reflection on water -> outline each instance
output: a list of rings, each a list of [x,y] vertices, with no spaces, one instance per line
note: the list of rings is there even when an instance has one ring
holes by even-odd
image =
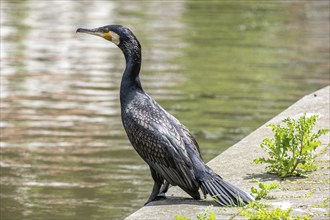
[[[95,27],[112,23],[120,23],[131,27],[139,38],[143,47],[142,81],[146,91],[191,129],[200,143],[204,157],[208,160],[239,140],[303,95],[329,84],[329,3],[325,1],[303,2],[260,3],[256,2],[173,1],[164,3],[160,1],[95,1],[91,2],[77,1],[1,1],[1,173],[1,219],[44,219],[49,217],[65,219],[97,219],[122,218],[141,206],[148,197],[152,184],[147,167],[136,154],[128,142],[121,125],[118,92],[125,60],[119,49],[104,40],[75,34],[75,29],[79,27]]]

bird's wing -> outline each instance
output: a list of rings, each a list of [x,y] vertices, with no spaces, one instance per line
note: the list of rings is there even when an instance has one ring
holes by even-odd
[[[199,187],[195,177],[193,165],[189,153],[189,142],[183,129],[180,128],[181,124],[177,120],[173,121],[172,117],[167,116],[170,115],[155,102],[150,102],[142,106],[135,108],[129,123],[124,123],[131,127],[127,129],[129,138],[136,150],[145,161],[168,181],[173,185],[178,185],[187,189],[195,189]]]
[[[174,123],[178,125],[180,132],[182,132],[182,138],[187,142],[189,143],[186,143],[193,151],[198,153],[199,156],[202,160],[202,157],[200,151],[199,146],[194,136],[193,135],[186,126],[185,126],[177,119],[173,116],[166,112],[168,116]]]

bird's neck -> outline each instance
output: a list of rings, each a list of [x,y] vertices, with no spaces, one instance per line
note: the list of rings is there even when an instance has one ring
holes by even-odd
[[[121,102],[122,105],[132,99],[134,95],[133,94],[137,92],[143,92],[139,77],[139,74],[141,66],[141,51],[140,47],[130,47],[130,49],[123,48],[122,50],[124,54],[126,62],[126,67],[122,77],[120,92],[120,96]]]

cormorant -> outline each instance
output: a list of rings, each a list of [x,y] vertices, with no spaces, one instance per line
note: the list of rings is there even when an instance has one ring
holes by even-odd
[[[122,77],[120,92],[121,114],[123,126],[132,145],[145,162],[149,165],[154,184],[151,194],[146,204],[152,201],[164,196],[168,188],[169,184],[178,186],[195,199],[200,199],[199,189],[201,189],[205,197],[208,194],[215,198],[217,202],[224,206],[237,206],[246,204],[253,199],[250,195],[229,183],[209,168],[203,161],[200,153],[198,144],[190,131],[173,116],[166,111],[143,90],[139,77],[141,62],[141,46],[138,40],[132,32],[126,27],[119,25],[109,25],[92,29],[79,28],[76,32],[86,33],[99,36],[117,45],[122,51],[126,60],[126,67]]]

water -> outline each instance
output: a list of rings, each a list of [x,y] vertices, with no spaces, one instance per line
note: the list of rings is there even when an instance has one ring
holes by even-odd
[[[125,59],[118,48],[102,39],[74,33],[77,27],[96,27],[111,23],[124,24],[130,27],[138,36],[143,47],[143,64],[141,78],[145,90],[170,112],[180,119],[196,136],[206,161],[214,157],[280,112],[302,96],[329,84],[329,1],[166,1],[39,1],[35,0],[15,1],[3,0],[1,4],[1,204],[1,219],[121,219],[143,205],[150,193],[152,184],[148,169],[129,144],[120,122],[119,87]]]

